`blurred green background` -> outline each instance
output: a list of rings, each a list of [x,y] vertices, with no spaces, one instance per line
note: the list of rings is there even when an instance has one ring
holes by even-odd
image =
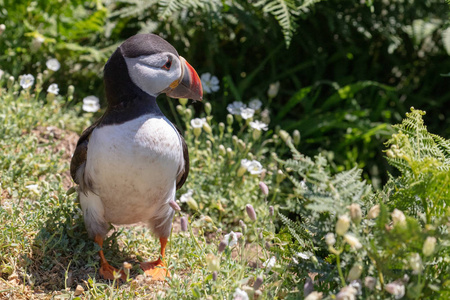
[[[389,167],[383,157],[383,143],[393,131],[389,124],[398,123],[411,106],[428,112],[424,118],[430,132],[448,137],[450,132],[449,102],[450,62],[450,30],[448,30],[448,3],[435,0],[360,1],[340,0],[318,1],[311,0],[237,1],[215,0],[142,1],[134,0],[114,1],[48,0],[40,1],[0,0],[0,24],[5,24],[5,29],[0,36],[0,69],[16,77],[22,74],[36,74],[45,70],[45,62],[50,58],[57,58],[62,68],[50,80],[59,85],[61,94],[65,93],[69,85],[75,85],[76,102],[91,94],[98,95],[105,106],[102,78],[102,68],[109,56],[122,41],[137,33],[155,32],[166,39],[195,67],[199,74],[209,72],[220,79],[220,91],[205,95],[205,101],[210,101],[214,107],[213,114],[219,120],[224,120],[227,113],[226,105],[236,100],[246,102],[258,97],[269,109],[271,121],[269,127],[274,130],[278,125],[291,132],[295,129],[300,131],[302,139],[299,149],[308,156],[323,152],[336,171],[358,166],[364,169],[364,176],[377,187],[386,180],[382,175]],[[272,100],[267,94],[269,84],[280,82],[279,92]],[[159,102],[171,119],[176,121],[167,101]],[[194,106],[201,112],[203,104],[198,103]]]

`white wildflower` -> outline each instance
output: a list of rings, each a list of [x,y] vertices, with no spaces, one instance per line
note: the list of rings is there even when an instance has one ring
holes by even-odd
[[[36,194],[40,194],[39,193],[38,185],[36,184],[31,184],[33,185],[28,185],[24,187],[26,188],[30,191]]]
[[[46,64],[47,68],[53,71],[58,71],[60,68],[60,64],[58,60],[54,58],[47,60]]]
[[[194,128],[202,128],[204,124],[205,122],[206,124],[206,119],[202,118],[195,118],[190,121],[191,126]]]
[[[260,131],[262,130],[267,131],[268,129],[268,125],[260,121],[256,120],[257,121],[253,121],[249,122],[250,127],[256,130],[260,130]]]
[[[6,28],[5,24],[0,24],[0,35],[4,32]]]
[[[251,161],[247,159],[241,159],[241,167],[248,168],[248,167],[251,163],[253,161]]]
[[[91,95],[92,96],[88,96],[83,99],[83,104],[82,109],[87,112],[97,112],[100,108],[99,98],[95,96]]]
[[[265,262],[263,263],[263,267],[270,269],[274,267],[276,262],[276,258],[277,257],[273,256]]]
[[[246,120],[252,118],[254,116],[255,110],[251,108],[245,108],[243,109],[242,109],[240,114],[242,118]]]
[[[240,289],[241,288],[236,288],[236,289],[233,295],[233,300],[249,300],[249,298],[246,292]]]
[[[236,245],[238,240],[238,235],[232,231],[228,234],[224,235],[223,242],[230,247],[232,247]]]
[[[27,75],[22,75],[20,81],[20,85],[23,89],[27,89],[31,87],[34,83],[35,78],[34,77],[34,76],[30,74],[25,74]]]
[[[191,189],[188,190],[188,191],[180,196],[180,202],[184,203],[188,201],[188,199],[192,197],[194,191]]]
[[[209,73],[206,73],[202,74],[200,79],[201,79],[203,91],[207,93],[215,92],[219,90],[219,81],[217,77],[212,75]]]
[[[253,160],[253,162],[252,160],[248,166],[247,165],[247,170],[253,175],[258,175],[262,173],[263,172],[263,168],[260,162]]]
[[[300,252],[296,253],[297,256],[305,260],[309,259],[312,255],[311,253],[307,252]]]
[[[256,111],[260,109],[262,106],[262,102],[258,99],[253,99],[249,102],[248,107]]]
[[[385,285],[385,289],[388,293],[392,294],[395,298],[396,299],[401,299],[405,294],[405,288],[404,284],[400,281],[395,281],[391,283]]]
[[[52,84],[48,87],[47,92],[50,93],[57,95],[58,95],[59,91],[58,85],[54,83]]]
[[[336,240],[334,234],[330,232],[331,233],[328,233],[325,237],[325,241],[328,246],[333,246],[336,242]]]
[[[362,248],[362,245],[359,241],[354,235],[350,234],[346,234],[344,235],[344,239],[353,249],[357,250],[361,248]]]
[[[246,108],[246,106],[243,102],[239,101],[235,101],[229,104],[228,103],[227,109],[230,114],[237,115],[241,115],[241,111]]]

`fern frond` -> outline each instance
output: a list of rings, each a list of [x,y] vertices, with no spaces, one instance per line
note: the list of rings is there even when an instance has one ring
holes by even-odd
[[[291,234],[303,248],[307,248],[312,249],[313,247],[311,240],[311,235],[307,229],[302,226],[302,224],[294,222],[287,217],[285,216],[281,213],[279,213],[280,218],[282,222],[288,229]]]
[[[148,10],[154,5],[159,2],[155,0],[141,1],[143,0],[118,0],[120,1],[115,1],[116,4],[123,3],[129,5],[124,6],[124,7],[117,10],[110,14],[110,17],[114,17],[118,16],[121,18],[133,17],[141,15],[143,11],[147,11]]]
[[[256,7],[263,7],[263,12],[271,14],[278,22],[282,29],[283,34],[285,39],[286,47],[289,47],[292,37],[296,29],[296,24],[295,22],[301,11],[298,9],[296,1],[292,0],[262,0],[255,4]]]

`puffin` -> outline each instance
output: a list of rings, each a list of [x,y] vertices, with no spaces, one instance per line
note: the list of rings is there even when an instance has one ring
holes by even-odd
[[[111,266],[106,259],[103,252],[103,242],[112,225],[124,225],[145,223],[160,241],[160,256],[156,261],[140,263],[145,274],[155,280],[163,280],[171,275],[164,261],[166,246],[171,229],[174,212],[176,192],[185,182],[189,172],[189,157],[186,143],[178,129],[167,119],[158,106],[156,99],[158,95],[165,94],[172,98],[187,98],[201,101],[203,93],[200,78],[195,70],[176,50],[172,45],[158,35],[152,34],[139,34],[126,39],[113,53],[104,67],[104,83],[107,106],[105,113],[81,134],[71,161],[70,173],[77,186],[78,197],[82,210],[86,229],[90,238],[99,245],[100,266],[99,273],[103,278],[113,280],[117,274],[125,281],[125,273]]]

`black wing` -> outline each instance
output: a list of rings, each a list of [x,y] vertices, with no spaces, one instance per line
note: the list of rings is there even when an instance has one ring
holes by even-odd
[[[188,176],[189,172],[189,155],[187,145],[184,139],[180,130],[175,126],[177,129],[179,133],[182,145],[184,161],[184,170],[181,170],[181,171],[177,178],[176,188],[177,190],[181,188],[184,184]]]
[[[84,130],[77,143],[77,145],[71,160],[70,171],[71,176],[75,183],[80,185],[84,185],[77,176],[77,172],[80,167],[84,166],[87,158],[87,154],[89,138],[93,130],[97,127],[100,122],[102,118],[96,121],[96,122],[86,129]]]

